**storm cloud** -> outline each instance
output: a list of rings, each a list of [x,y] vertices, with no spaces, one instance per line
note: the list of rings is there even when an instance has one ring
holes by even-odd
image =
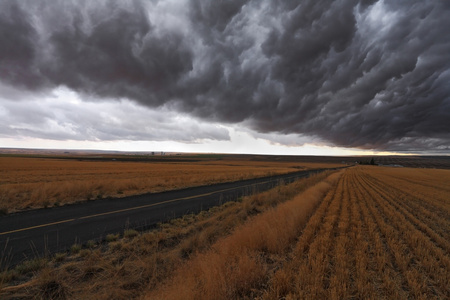
[[[265,136],[286,135],[298,135],[300,143],[307,136],[331,145],[368,149],[402,151],[450,150],[450,5],[448,1],[270,1],[75,1],[18,1],[2,0],[0,4],[0,83],[20,93],[44,94],[62,86],[98,101],[116,101],[127,99],[146,107],[190,115],[205,122],[236,124]],[[226,133],[220,131],[210,135],[226,139]],[[20,102],[20,98],[9,95],[10,99]],[[121,130],[129,129],[116,127],[118,137]]]

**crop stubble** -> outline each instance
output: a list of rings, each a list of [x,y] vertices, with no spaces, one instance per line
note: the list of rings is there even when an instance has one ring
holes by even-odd
[[[399,171],[386,168],[358,167],[347,171],[333,191],[328,194],[304,230],[295,248],[292,261],[284,266],[291,273],[295,283],[283,295],[270,293],[270,288],[268,295],[275,296],[293,296],[303,298],[321,298],[344,299],[353,297],[362,298],[442,298],[449,297],[450,268],[449,247],[448,188],[445,182],[449,182],[449,172],[429,170],[425,171],[403,169]],[[438,173],[444,177],[429,177]]]
[[[282,209],[265,213],[247,224],[225,240],[220,242],[220,248],[213,248],[217,259],[228,261],[223,256],[228,254],[220,250],[233,246],[237,237],[242,241],[239,247],[243,257],[233,256],[233,261],[250,261],[257,277],[252,277],[248,286],[240,289],[238,295],[228,291],[226,279],[221,283],[214,282],[214,286],[221,286],[222,293],[202,282],[201,289],[193,293],[191,286],[189,291],[195,295],[212,295],[218,299],[233,296],[268,299],[341,299],[358,298],[373,299],[377,298],[398,299],[406,298],[429,299],[441,299],[450,297],[449,216],[449,192],[450,172],[439,170],[400,169],[373,167],[349,168],[324,197],[309,220],[294,223],[299,227],[296,231],[286,227],[287,222],[280,222],[285,213]],[[284,240],[285,244],[272,247],[255,247],[255,239],[261,245],[270,245],[269,240],[273,239],[270,234],[261,234],[256,230],[262,219],[273,232],[280,223],[286,232],[298,232],[297,237]],[[200,283],[204,274],[212,274],[205,265],[196,266],[195,260],[188,264],[189,268],[202,268],[202,272],[190,273],[185,269],[181,271],[183,281]],[[233,275],[249,282],[249,276],[235,271]],[[168,285],[173,290],[180,281],[176,280]],[[211,258],[207,253],[201,255],[197,260]],[[258,238],[252,237],[243,238],[243,235],[254,235]],[[170,294],[156,294],[163,298]],[[169,298],[178,298],[171,293]],[[285,207],[295,207],[287,203]],[[197,278],[192,281],[189,276]],[[235,285],[228,287],[233,290]]]

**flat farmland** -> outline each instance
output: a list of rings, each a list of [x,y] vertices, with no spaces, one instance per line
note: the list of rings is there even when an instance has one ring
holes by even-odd
[[[112,236],[110,242],[60,254],[53,258],[43,258],[2,273],[0,277],[0,295],[6,299],[34,297],[64,299],[327,299],[450,299],[450,170],[381,167],[377,166],[355,166],[343,170],[323,172],[265,192],[255,194],[196,215],[189,215],[172,221],[148,232],[124,232],[122,238]]]
[[[294,295],[303,298],[325,298],[340,299],[357,298],[372,299],[377,298],[400,299],[414,298],[419,299],[444,299],[450,296],[449,284],[450,280],[450,185],[450,172],[441,170],[395,169],[372,167],[358,167],[347,171],[337,184],[326,196],[314,215],[307,224],[295,245],[291,254],[294,259],[285,265],[273,278],[282,278],[286,276],[292,279],[292,284],[285,286],[275,283],[270,290],[271,295],[281,294]]]
[[[4,213],[27,209],[56,206],[75,202],[99,199],[110,197],[120,197],[151,192],[158,192],[195,186],[267,176],[309,169],[339,166],[339,164],[283,162],[271,161],[254,161],[248,158],[233,159],[232,156],[225,159],[202,158],[195,160],[191,157],[184,161],[180,159],[161,159],[155,162],[151,161],[128,161],[134,157],[111,157],[103,159],[80,157],[61,158],[23,157],[8,156],[0,158],[0,209]]]
[[[355,167],[342,172],[341,177],[325,180],[326,185],[313,187],[290,201],[280,205],[274,210],[260,215],[214,245],[211,251],[199,255],[180,268],[172,280],[147,295],[148,299],[219,299],[242,298],[281,299],[449,299],[450,292],[450,172],[445,170],[401,169],[374,167]]]

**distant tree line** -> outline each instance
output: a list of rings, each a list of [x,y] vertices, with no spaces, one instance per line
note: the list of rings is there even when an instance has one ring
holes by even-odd
[[[372,157],[370,161],[361,161],[363,160],[359,161],[360,166],[361,165],[376,165],[376,164],[373,157]]]

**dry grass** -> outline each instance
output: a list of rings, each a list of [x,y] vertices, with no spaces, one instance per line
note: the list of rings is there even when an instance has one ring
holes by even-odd
[[[174,277],[160,288],[150,292],[146,297],[150,299],[221,299],[254,298],[265,285],[267,276],[270,272],[272,259],[283,255],[298,235],[326,191],[338,180],[340,173],[331,175],[324,180],[307,189],[290,200],[253,218],[241,227],[237,228],[231,235],[220,240],[212,246],[211,250],[199,254],[180,268]]]
[[[347,171],[338,184],[327,196],[308,223],[290,255],[292,259],[287,262],[268,280],[269,286],[262,294],[263,298],[270,299],[284,297],[288,299],[307,298],[340,299],[358,298],[371,299],[379,298],[396,299],[443,299],[449,297],[450,264],[448,237],[444,234],[450,230],[449,217],[435,215],[433,219],[429,218],[430,213],[448,206],[449,196],[447,181],[450,175],[449,171],[380,168],[374,167],[359,167]],[[437,231],[433,230],[435,223],[445,226]],[[406,180],[411,182],[406,185],[401,184]],[[442,200],[438,205],[437,198]]]
[[[444,299],[450,297],[449,214],[449,171],[358,167],[347,170],[339,180],[329,178],[328,185],[320,183],[291,200],[252,219],[229,236],[218,241],[210,250],[197,255],[178,270],[173,277],[158,288],[149,291],[146,295],[148,299],[225,299],[248,298],[273,299],[382,299]]]
[[[157,299],[417,299],[450,299],[450,213],[449,192],[450,171],[440,170],[404,169],[364,166],[359,166],[337,173],[322,174],[243,199],[242,202],[229,203],[198,215],[189,215],[164,225],[158,230],[117,240],[105,245],[93,247],[83,256],[79,253],[53,260],[39,271],[33,269],[34,275],[30,281],[17,285],[21,281],[10,274],[5,276],[2,298],[36,295],[55,295],[72,299],[127,299],[134,298]]]
[[[219,207],[212,208],[197,215],[187,215],[183,217],[161,225],[159,229],[146,233],[138,234],[134,231],[126,230],[123,234],[124,238],[101,245],[89,244],[83,249],[76,245],[76,251],[68,254],[57,254],[50,263],[41,266],[40,270],[35,269],[20,274],[15,270],[4,272],[2,276],[5,288],[0,293],[0,298],[13,298],[19,295],[31,296],[45,294],[42,290],[43,283],[50,282],[55,291],[71,299],[125,299],[136,298],[149,288],[155,288],[168,278],[176,268],[200,251],[206,251],[219,239],[232,233],[235,228],[243,224],[250,218],[271,210],[279,204],[293,198],[296,194],[321,181],[328,175],[329,171],[296,181],[292,184],[279,186],[269,191],[246,197],[238,202],[229,202]],[[251,261],[240,260],[241,265],[247,265],[248,271],[243,270],[243,275],[249,271],[252,265]],[[16,285],[25,280],[30,280],[24,284]]]
[[[151,192],[157,192],[228,181],[232,181],[291,172],[303,169],[323,168],[333,165],[284,162],[237,160],[227,160],[188,162],[148,162],[86,161],[37,158],[7,157],[0,157],[0,214],[25,209],[55,206],[81,201],[93,200],[108,197],[120,197]]]

